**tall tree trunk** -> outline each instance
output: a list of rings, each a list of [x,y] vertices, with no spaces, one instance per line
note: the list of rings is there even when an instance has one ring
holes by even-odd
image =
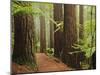
[[[83,12],[83,5],[80,5],[79,10],[80,11],[79,14],[80,12],[79,17],[79,24],[80,22],[79,29],[79,38],[82,39],[83,39],[84,35],[83,31],[84,29],[84,24],[83,26],[84,21]]]
[[[62,48],[63,44],[62,42],[63,40],[63,34],[62,36],[63,32],[62,33],[60,29],[54,33],[54,56],[58,58],[60,58],[60,54],[63,47]],[[54,4],[54,21],[55,19],[56,23],[61,23],[59,22],[63,21],[63,15],[62,4]],[[55,24],[54,26],[54,30],[58,29],[57,28]]]
[[[52,22],[50,22],[50,48],[54,48],[54,26]]]
[[[79,8],[79,25],[80,23],[79,28],[79,40],[78,44],[82,45],[82,41],[81,43],[80,39],[83,40],[84,38],[84,9],[83,5],[80,5]],[[79,58],[82,62],[85,58],[85,52],[81,52],[79,56]],[[81,51],[81,49],[78,50]]]
[[[63,21],[63,15],[62,4],[54,4],[54,20],[57,21]]]
[[[45,25],[45,17],[44,16],[40,16],[40,52],[42,53],[46,51],[46,38]]]
[[[77,43],[77,36],[76,21],[76,16],[75,9],[75,5],[65,4],[64,7],[64,32],[65,44],[65,48],[64,48],[62,57],[62,61],[70,66],[75,67],[75,68],[79,67],[79,62],[77,56],[77,54],[75,53],[70,53],[76,51],[72,46]]]
[[[33,64],[34,66],[35,62],[35,58],[34,54],[32,50],[34,45],[33,44],[34,39],[33,41],[34,36],[33,38],[34,34],[33,29],[34,27],[33,18],[32,14],[28,14],[18,13],[14,16],[14,22],[15,26],[13,27],[15,28],[14,31],[15,29],[14,46],[13,56],[12,60],[17,63],[20,64]]]

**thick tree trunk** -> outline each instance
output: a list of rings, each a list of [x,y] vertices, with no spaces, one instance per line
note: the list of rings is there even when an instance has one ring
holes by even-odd
[[[54,45],[54,56],[60,59],[61,59],[62,52],[64,45],[64,40],[63,42],[64,38],[63,36],[64,36],[62,31],[61,30],[57,30],[59,31],[55,32],[54,37],[55,40]]]
[[[63,15],[62,4],[54,4],[54,20],[57,21],[63,21]]]
[[[40,52],[42,53],[46,51],[46,38],[45,25],[45,17],[44,16],[40,16]]]
[[[27,14],[19,13],[15,15],[14,18],[14,22],[15,26],[13,27],[15,27],[14,31],[15,29],[14,42],[14,47],[13,56],[12,60],[17,63],[20,64],[33,64],[34,66],[35,62],[35,58],[34,54],[32,50],[34,45],[33,44],[34,39],[33,41],[34,36],[33,27],[34,29],[33,25],[34,27],[33,18],[32,14]]]
[[[65,43],[65,47],[63,51],[62,60],[62,61],[70,66],[77,68],[80,66],[79,63],[77,56],[78,56],[77,53],[72,53],[72,54],[70,53],[76,51],[72,46],[77,43],[77,36],[76,21],[76,16],[75,9],[75,5],[65,4],[64,7],[64,33]]]
[[[60,29],[54,33],[54,56],[58,58],[60,58],[62,47],[63,49],[63,31],[62,33],[61,29]],[[61,23],[59,22],[63,21],[63,15],[62,4],[54,4],[54,21],[55,19],[56,23]],[[54,26],[54,30],[58,29],[57,28],[55,24]]]

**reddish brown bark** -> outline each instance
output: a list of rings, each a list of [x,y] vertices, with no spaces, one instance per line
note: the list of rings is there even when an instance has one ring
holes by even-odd
[[[54,33],[54,56],[60,59],[61,52],[63,47],[63,32],[61,31],[61,27],[59,30]],[[63,15],[62,4],[54,4],[54,21],[55,19],[56,23],[61,23],[59,22],[63,21]],[[54,30],[58,29],[57,28],[56,24],[55,26],[54,24]]]
[[[33,43],[34,39],[33,41],[34,36],[33,38],[34,34],[33,29],[34,27],[33,18],[32,14],[27,14],[19,13],[15,15],[14,18],[14,22],[15,26],[13,27],[15,28],[14,31],[15,29],[14,33],[15,31],[14,36],[14,47],[12,60],[17,63],[20,64],[35,64],[35,58],[34,54],[32,50],[34,46]]]
[[[76,23],[76,16],[75,9],[75,5],[65,4],[64,7],[64,34],[65,42],[65,46],[63,50],[62,61],[70,66],[77,68],[81,65],[78,63],[80,63],[78,59],[78,54],[76,53],[70,54],[70,52],[72,52],[76,51],[72,46],[77,43],[77,31],[76,26],[77,28]]]

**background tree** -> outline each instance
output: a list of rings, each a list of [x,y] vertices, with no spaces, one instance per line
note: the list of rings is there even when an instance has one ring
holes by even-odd
[[[54,48],[54,24],[50,21],[50,48]],[[53,17],[51,13],[51,18],[53,19]],[[51,12],[52,13],[52,12]]]
[[[85,6],[81,5],[79,7],[79,42],[78,42],[81,46],[82,42],[81,40],[84,40],[84,7]],[[82,62],[85,58],[85,53],[84,52],[80,52],[79,60],[80,58],[81,60]],[[81,49],[78,50],[81,51]]]
[[[79,38],[82,39],[84,38],[84,31],[83,33],[84,27],[84,18],[83,9],[83,5],[80,5],[79,8],[79,25],[80,23],[79,28]]]
[[[46,30],[45,27],[46,29],[45,24],[45,16],[41,14],[40,17],[40,52],[45,52],[46,50]],[[40,5],[40,9],[43,10],[44,8],[44,6],[42,5]]]

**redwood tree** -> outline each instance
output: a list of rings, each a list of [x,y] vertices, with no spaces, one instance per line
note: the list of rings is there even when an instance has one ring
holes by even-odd
[[[40,18],[40,52],[45,52],[46,50],[46,38],[45,25],[45,17],[41,15]]]
[[[75,11],[76,13],[75,9],[75,5],[67,4],[65,4],[64,7],[64,32],[65,46],[63,50],[62,61],[70,66],[75,67],[79,67],[79,63],[77,58],[77,54],[75,53],[71,53],[75,51],[76,51],[72,46],[77,43],[77,36],[76,21],[76,15]]]
[[[54,4],[54,20],[57,21],[62,21],[63,19],[63,11],[62,6],[64,5],[60,4]]]
[[[21,11],[17,12],[14,16],[14,48],[12,58],[13,62],[20,64],[24,64],[33,65],[35,64],[35,57],[33,51],[34,43],[33,45],[34,39],[33,41],[34,35],[34,31],[32,30],[34,30],[33,15],[30,13],[24,11]],[[26,6],[27,8],[27,6],[31,6],[31,4],[27,2],[19,2],[21,1],[17,2],[22,8]]]
[[[63,49],[63,31],[62,33],[61,29],[60,29],[54,33],[54,56],[58,58],[60,58],[62,47]],[[62,20],[63,22],[63,15],[62,4],[54,4],[54,20],[55,20],[57,24],[61,22]],[[58,29],[57,28],[56,24],[55,26],[54,24],[54,30]]]
[[[54,48],[54,24],[50,21],[50,48]],[[53,18],[53,16],[50,17]],[[51,12],[52,13],[52,12]],[[52,15],[52,14],[51,15]]]
[[[83,5],[80,5],[79,8],[80,13],[79,11],[80,15],[79,13],[79,25],[80,23],[79,28],[79,38],[82,39],[83,39],[84,35],[83,33],[84,27],[83,23],[84,23],[83,10]]]
[[[40,16],[40,52],[42,53],[46,52],[46,28],[45,21],[45,17],[42,13]],[[45,8],[44,5],[40,5],[40,9],[43,10]]]
[[[82,45],[82,42],[80,40],[82,40],[84,39],[84,10],[83,5],[80,5],[79,8],[79,25],[80,23],[79,28],[79,39],[80,39],[79,41],[78,44]],[[79,49],[81,52],[79,56],[79,58],[82,62],[85,58],[85,53],[80,50],[82,49]]]

